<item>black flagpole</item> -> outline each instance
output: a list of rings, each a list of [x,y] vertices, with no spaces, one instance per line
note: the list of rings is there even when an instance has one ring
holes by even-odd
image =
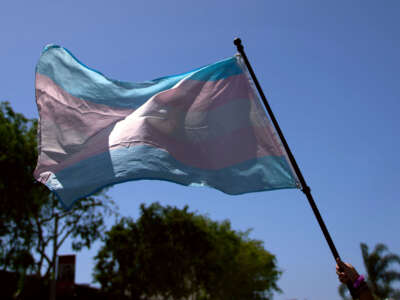
[[[260,85],[250,64],[244,51],[244,48],[241,42],[240,38],[236,38],[234,42],[247,67],[248,70],[259,93],[265,107],[278,134],[287,153],[288,157],[299,180],[302,187],[302,191],[306,196],[323,233],[331,251],[335,260],[340,257],[321,216],[313,198],[311,194],[311,191],[307,184],[293,155],[289,147],[277,121],[271,109]]]
[[[280,138],[285,149],[291,164],[300,182],[303,192],[306,196],[316,218],[331,251],[335,261],[340,257],[331,237],[318,209],[312,196],[311,191],[305,180],[295,159],[288,145],[284,136],[267,100],[252,68],[248,60],[246,55],[240,38],[235,38],[234,43],[236,46],[238,51],[242,57],[258,91],[265,107],[276,130]],[[353,291],[350,284],[347,285],[353,297]]]

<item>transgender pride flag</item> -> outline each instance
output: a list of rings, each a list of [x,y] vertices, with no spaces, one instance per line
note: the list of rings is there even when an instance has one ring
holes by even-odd
[[[57,195],[65,207],[69,208],[74,201],[89,195],[106,186],[131,180],[146,179],[165,180],[185,185],[212,187],[228,194],[235,194],[285,188],[295,188],[299,185],[288,161],[284,150],[258,98],[254,92],[246,70],[239,56],[233,57],[183,74],[165,77],[141,83],[129,83],[110,79],[81,63],[67,50],[58,46],[48,46],[43,52],[36,68],[36,98],[40,116],[39,131],[39,154],[35,177]]]

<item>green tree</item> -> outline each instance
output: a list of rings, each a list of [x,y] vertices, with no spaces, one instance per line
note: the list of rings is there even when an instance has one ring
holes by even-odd
[[[0,264],[3,269],[11,269],[15,270],[21,267],[27,268],[32,265],[33,259],[29,250],[34,242],[34,238],[32,229],[29,223],[29,216],[34,213],[37,213],[40,208],[41,204],[45,202],[49,194],[47,190],[40,184],[35,182],[32,175],[36,161],[36,130],[37,124],[35,120],[29,120],[22,115],[13,111],[7,102],[1,102],[0,107],[0,167],[1,173],[0,184]]]
[[[0,107],[0,169],[2,173],[0,180],[0,267],[5,270],[34,274],[48,278],[56,259],[56,252],[68,238],[72,241],[72,248],[77,251],[85,247],[90,247],[93,242],[101,237],[105,230],[104,218],[109,214],[113,214],[116,210],[114,202],[108,197],[104,191],[79,201],[68,211],[63,209],[54,195],[50,193],[48,189],[33,179],[33,172],[36,164],[37,152],[36,134],[37,130],[37,120],[29,120],[19,113],[15,113],[7,102],[1,102]]]
[[[271,299],[273,291],[280,291],[276,284],[280,274],[277,269],[275,257],[263,248],[262,242],[248,238],[249,232],[235,232],[228,221],[215,222],[204,216],[188,211],[188,207],[181,209],[169,206],[163,207],[156,203],[147,207],[141,205],[139,218],[135,221],[130,218],[122,218],[106,235],[104,244],[95,258],[96,262],[94,274],[95,281],[100,283],[104,291],[117,298],[139,299],[141,297],[161,296],[165,299],[186,299],[190,296],[200,299]]]
[[[396,281],[400,281],[400,270],[396,270],[390,267],[394,264],[398,264],[400,267],[400,256],[389,252],[387,246],[383,244],[377,244],[372,252],[370,252],[367,244],[361,243],[361,249],[364,263],[368,278],[368,282],[371,288],[372,293],[380,299],[385,299],[389,297],[392,297],[396,299],[400,299],[400,290],[394,288],[392,284]]]
[[[364,243],[361,243],[360,246],[363,260],[367,275],[367,282],[375,298],[381,300],[389,298],[400,300],[400,290],[393,287],[393,283],[400,280],[400,273],[398,270],[391,268],[394,263],[400,265],[400,256],[389,252],[387,246],[381,243],[376,245],[372,252],[369,251],[369,247]],[[350,299],[346,293],[346,286],[342,284],[339,287],[339,293],[343,299]]]

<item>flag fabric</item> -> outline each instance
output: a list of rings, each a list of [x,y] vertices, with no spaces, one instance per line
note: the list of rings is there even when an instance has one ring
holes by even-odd
[[[90,195],[104,187],[131,180],[146,179],[165,180],[185,185],[212,187],[228,194],[237,194],[267,190],[300,187],[289,163],[284,149],[254,91],[246,69],[238,55],[183,74],[164,77],[141,83],[130,83],[110,79],[80,62],[65,48],[53,45],[45,48],[36,67],[36,99],[40,117],[38,136],[38,161],[34,176],[58,196],[64,206],[68,209],[76,200]]]

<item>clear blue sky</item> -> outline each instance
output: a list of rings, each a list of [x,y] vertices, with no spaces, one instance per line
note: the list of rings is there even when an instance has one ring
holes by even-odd
[[[365,242],[372,247],[379,242],[386,243],[391,251],[400,254],[399,224],[400,206],[398,188],[400,180],[399,138],[400,86],[400,1],[388,1],[215,1],[17,1],[3,0],[0,5],[0,100],[10,101],[14,109],[30,117],[38,117],[34,96],[34,68],[43,47],[50,43],[60,44],[74,53],[82,62],[112,78],[129,81],[141,81],[183,72],[233,55],[235,51],[232,41],[235,36],[241,37],[250,60],[314,196],[341,256],[364,272],[358,243]],[[236,230],[254,229],[251,236],[264,241],[266,248],[277,256],[278,264],[283,273],[278,285],[284,290],[275,299],[338,300],[337,281],[332,256],[304,195],[299,190],[284,190],[231,196],[206,188],[190,188],[159,181],[137,181],[114,186],[109,193],[117,202],[123,215],[137,217],[139,204],[157,201],[181,207],[185,205],[216,220],[230,219]],[[80,252],[77,257],[77,282],[91,282],[92,259],[99,247],[98,243],[89,251]],[[66,253],[71,251],[67,245],[62,251]]]

